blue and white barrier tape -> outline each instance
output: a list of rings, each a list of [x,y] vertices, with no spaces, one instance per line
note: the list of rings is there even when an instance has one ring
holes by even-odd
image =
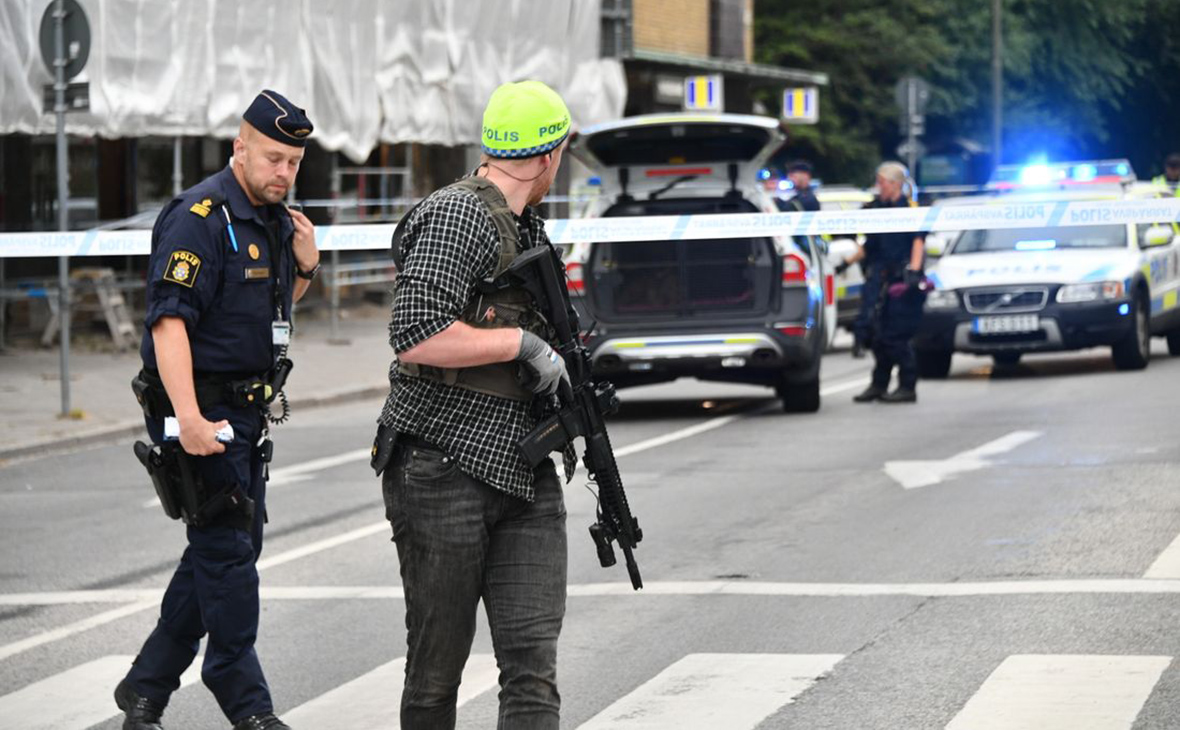
[[[914,231],[932,232],[1006,228],[1168,223],[1180,221],[1180,197],[1145,200],[1045,202],[1022,202],[843,211],[722,214],[549,220],[546,225],[553,243],[720,239],[733,237],[907,232]],[[51,232],[0,234],[0,257],[31,257],[145,255],[150,251],[150,230]],[[321,250],[371,250],[388,248],[394,224],[363,225],[317,226],[317,244]]]

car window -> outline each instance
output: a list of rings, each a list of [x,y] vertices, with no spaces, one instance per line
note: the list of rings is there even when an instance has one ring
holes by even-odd
[[[1016,229],[966,230],[954,243],[951,254],[959,254],[1010,251],[1037,251],[1071,249],[1122,248],[1127,246],[1126,228],[1121,225],[1091,226]]]

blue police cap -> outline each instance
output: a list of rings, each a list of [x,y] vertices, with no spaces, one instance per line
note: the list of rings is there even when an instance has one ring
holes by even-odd
[[[268,89],[261,92],[255,99],[243,115],[243,119],[263,134],[284,144],[297,147],[304,147],[307,138],[314,129],[304,110],[295,106],[286,98],[274,91]]]

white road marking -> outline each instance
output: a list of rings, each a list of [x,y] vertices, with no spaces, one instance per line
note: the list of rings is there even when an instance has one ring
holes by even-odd
[[[134,656],[111,655],[80,665],[24,687],[0,698],[0,730],[83,730],[119,714],[113,699],[113,690],[130,668]],[[199,655],[181,678],[181,686],[191,685],[200,679],[200,668],[203,657]]]
[[[1100,579],[893,584],[885,583],[783,583],[740,581],[690,581],[646,582],[642,591],[635,592],[629,582],[590,583],[570,585],[567,590],[568,597],[641,596],[767,596],[831,598],[915,597],[924,598],[959,598],[1028,595],[1180,595],[1180,580],[1132,579]],[[114,589],[102,591],[75,591],[0,595],[0,606],[10,606],[130,603],[158,606],[163,589]],[[264,586],[259,589],[262,600],[402,600],[402,586]]]
[[[135,603],[95,615],[0,647],[0,660],[39,646],[59,640],[158,606],[159,598],[154,598],[147,600],[139,600]],[[390,529],[388,523],[383,521],[326,539],[318,541],[260,560],[257,565],[259,572],[282,564]]]
[[[1159,556],[1147,570],[1143,577],[1149,579],[1180,579],[1180,537],[1177,537]]]
[[[1171,661],[1170,656],[1045,655],[1014,655],[1006,658],[949,724],[947,730],[1129,730],[1158,680]]]
[[[282,719],[293,726],[315,728],[385,728],[396,730],[400,727],[399,716],[400,696],[404,678],[405,658],[400,658],[380,666],[297,707],[282,714]],[[470,656],[464,670],[456,704],[461,706],[480,694],[498,686],[498,670],[493,655],[476,654]]]
[[[894,461],[886,462],[884,472],[906,489],[920,488],[940,483],[945,479],[959,474],[984,468],[991,465],[989,458],[1005,453],[1039,437],[1043,433],[1035,431],[1015,431],[979,447],[959,453],[944,460],[916,461]]]
[[[733,730],[752,728],[783,706],[790,703],[844,657],[839,655],[741,654],[690,654],[672,665],[580,726],[580,730],[630,729],[665,730],[671,728],[686,730],[723,728]]]
[[[821,396],[826,396],[858,388],[867,387],[871,381],[867,376],[850,381],[834,384],[830,386],[821,388],[820,393]]]

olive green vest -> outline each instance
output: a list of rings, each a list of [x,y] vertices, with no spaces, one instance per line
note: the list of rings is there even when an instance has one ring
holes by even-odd
[[[525,289],[514,287],[485,291],[480,287],[459,316],[459,320],[473,327],[490,329],[520,327],[548,341],[550,337],[546,320],[536,309],[531,296]],[[535,395],[520,385],[517,379],[519,363],[511,361],[464,368],[443,368],[399,361],[398,368],[399,373],[516,401],[530,401]],[[486,178],[471,176],[452,184],[449,188],[459,188],[474,193],[483,205],[499,235],[500,243],[499,259],[489,281],[505,272],[521,251],[516,219],[499,189]]]

